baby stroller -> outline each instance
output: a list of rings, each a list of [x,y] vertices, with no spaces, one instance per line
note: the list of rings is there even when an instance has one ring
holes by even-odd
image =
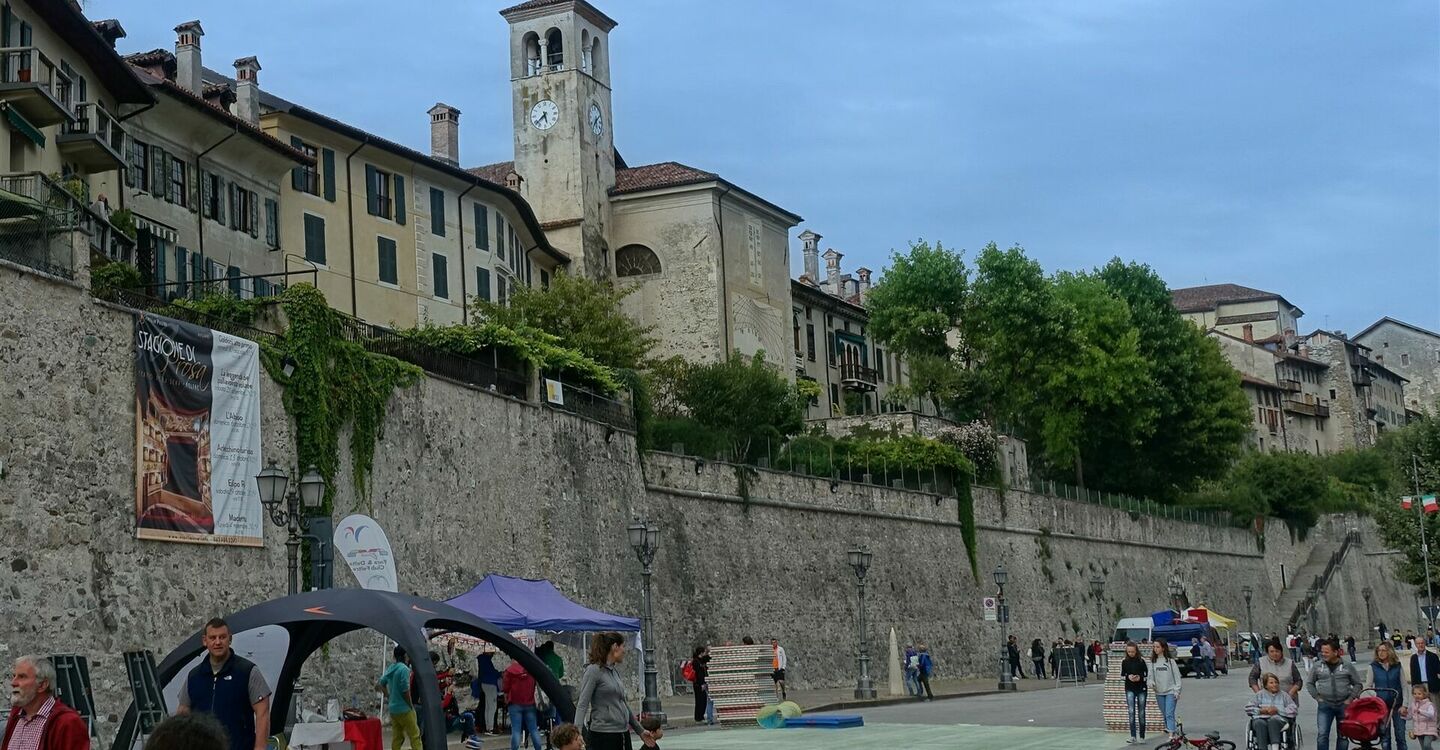
[[[1389,732],[1390,714],[1390,707],[1386,699],[1379,697],[1378,693],[1382,690],[1387,693],[1396,693],[1388,688],[1365,691],[1377,694],[1357,698],[1348,705],[1339,724],[1339,732],[1342,737],[1356,743],[1358,750],[1377,750],[1380,746],[1380,738],[1383,732]]]

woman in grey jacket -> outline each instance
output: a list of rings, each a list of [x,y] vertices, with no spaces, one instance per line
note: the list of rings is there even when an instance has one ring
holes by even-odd
[[[1165,639],[1157,637],[1152,646],[1152,655],[1147,678],[1149,690],[1154,696],[1164,719],[1166,729],[1172,739],[1177,736],[1176,707],[1182,689],[1180,672],[1178,664],[1171,656]]]
[[[592,637],[587,666],[581,679],[574,723],[588,733],[586,747],[592,750],[629,750],[629,730],[641,736],[646,747],[654,746],[655,740],[651,732],[644,730],[630,711],[616,666],[624,659],[624,638],[617,632],[601,632]]]

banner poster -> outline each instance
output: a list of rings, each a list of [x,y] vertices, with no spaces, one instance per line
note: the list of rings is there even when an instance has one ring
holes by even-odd
[[[362,588],[398,592],[397,583],[396,564],[388,537],[378,522],[366,515],[354,514],[343,519],[335,527],[333,542],[336,550],[345,560]]]
[[[263,512],[254,478],[261,469],[259,381],[260,371],[259,346],[255,342],[162,316],[141,313],[135,319],[136,423],[136,526],[139,539],[262,547]]]

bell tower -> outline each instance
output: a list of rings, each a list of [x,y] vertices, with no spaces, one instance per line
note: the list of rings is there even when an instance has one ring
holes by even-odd
[[[520,175],[523,195],[532,206],[553,245],[571,255],[571,272],[597,278],[609,278],[611,262],[606,233],[610,220],[609,191],[615,184],[615,162],[611,120],[611,97],[608,34],[617,23],[584,0],[530,0],[500,12],[509,24],[515,171]]]

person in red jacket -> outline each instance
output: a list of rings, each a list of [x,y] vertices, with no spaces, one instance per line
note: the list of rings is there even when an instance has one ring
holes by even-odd
[[[91,746],[88,728],[82,717],[73,709],[57,699],[52,692],[57,675],[50,660],[37,656],[23,656],[15,661],[11,683],[11,708],[0,750],[89,750]]]
[[[505,695],[511,730],[511,750],[519,750],[523,727],[529,733],[533,749],[545,746],[541,743],[537,720],[536,697],[536,679],[516,660],[510,664],[502,674],[500,686]]]

